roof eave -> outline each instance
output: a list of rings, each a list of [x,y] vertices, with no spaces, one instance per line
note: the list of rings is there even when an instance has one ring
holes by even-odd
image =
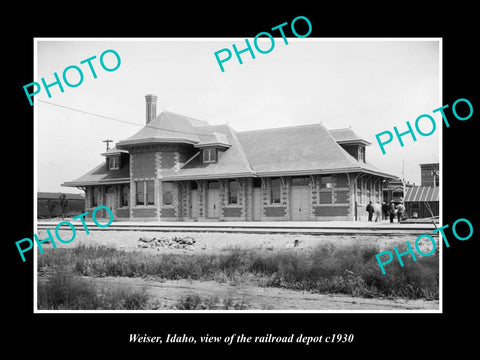
[[[126,183],[130,183],[130,178],[120,178],[116,179],[95,180],[87,181],[77,181],[65,182],[59,185],[66,187],[75,187],[82,186],[101,185],[117,184]]]
[[[213,179],[234,178],[257,177],[255,173],[245,172],[243,173],[233,173],[211,174],[189,175],[175,175],[165,176],[160,179],[160,181],[170,181],[193,180],[204,180]]]
[[[172,180],[170,181],[181,180],[195,180],[214,179],[240,177],[267,177],[290,176],[314,175],[343,173],[349,173],[362,172],[387,178],[396,179],[398,178],[393,175],[377,171],[360,168],[339,168],[335,169],[320,170],[318,169],[279,171],[258,171],[254,172],[232,173],[212,174],[190,175],[174,175],[166,176],[159,180],[165,181]]]
[[[258,176],[290,176],[313,175],[329,174],[342,173],[349,173],[362,172],[367,173],[372,175],[376,175],[388,178],[397,179],[395,175],[388,174],[383,172],[366,169],[359,167],[355,168],[345,168],[323,169],[315,169],[297,170],[275,171],[258,171],[256,172]]]
[[[157,143],[161,144],[162,143],[184,143],[194,145],[199,143],[199,141],[193,139],[183,138],[164,138],[152,137],[150,138],[137,139],[129,140],[124,140],[117,143],[117,147],[130,147],[128,146],[147,144]]]
[[[198,148],[213,147],[222,147],[229,148],[233,145],[217,142],[214,142],[210,143],[199,143],[194,145],[194,147]]]
[[[343,145],[350,145],[361,144],[367,146],[371,145],[371,143],[365,140],[361,139],[356,139],[358,140],[340,140],[336,141],[338,144]]]
[[[130,153],[126,150],[117,150],[113,151],[108,151],[100,154],[104,156],[117,155],[123,153],[129,154],[127,153]]]

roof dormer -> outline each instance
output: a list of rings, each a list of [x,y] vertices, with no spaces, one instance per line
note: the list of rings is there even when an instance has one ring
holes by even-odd
[[[371,143],[361,138],[354,132],[349,128],[344,129],[338,129],[330,130],[330,133],[339,145],[357,160],[366,163],[366,146],[369,146]]]
[[[109,171],[119,170],[122,166],[125,161],[127,161],[128,155],[128,151],[118,149],[115,147],[102,154],[100,154],[106,157],[107,167]]]
[[[219,153],[227,150],[231,145],[227,138],[226,134],[215,132],[207,135],[201,135],[202,140],[200,143],[193,145],[197,148],[201,149],[202,157],[202,161],[204,164],[213,163],[217,163],[218,159]]]

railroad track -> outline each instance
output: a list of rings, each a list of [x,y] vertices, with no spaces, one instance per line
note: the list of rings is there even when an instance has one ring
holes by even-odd
[[[318,226],[310,226],[306,227],[293,224],[284,224],[276,226],[270,225],[266,226],[259,224],[243,225],[211,224],[194,223],[173,225],[169,224],[148,223],[142,224],[115,223],[106,228],[99,228],[93,223],[86,223],[89,231],[131,231],[154,232],[226,232],[230,233],[287,234],[326,235],[394,235],[402,236],[407,235],[417,235],[428,234],[434,236],[439,236],[431,233],[434,228],[433,224],[425,224],[412,226],[409,224],[374,226],[364,227],[366,226],[330,226],[326,225]],[[49,222],[38,222],[36,231],[48,229],[53,230],[57,223]],[[77,231],[84,231],[82,223],[72,223]]]

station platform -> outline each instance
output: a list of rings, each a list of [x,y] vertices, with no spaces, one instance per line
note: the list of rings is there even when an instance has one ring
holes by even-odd
[[[377,222],[361,221],[266,221],[259,222],[249,221],[218,221],[210,222],[206,221],[194,222],[183,221],[179,222],[149,221],[114,221],[106,228],[98,228],[92,220],[86,220],[86,224],[90,230],[144,231],[208,232],[274,233],[324,234],[353,234],[357,233],[377,235],[388,234],[430,234],[439,224],[431,222],[414,223],[406,221],[401,223],[396,222],[392,223],[387,220]],[[37,220],[37,229],[43,229],[47,228],[53,229],[62,219]],[[81,229],[83,226],[80,220],[74,220],[67,218],[63,221],[71,222],[76,228]],[[97,221],[101,224],[106,224],[109,220],[98,218]],[[69,228],[65,224],[64,228]]]

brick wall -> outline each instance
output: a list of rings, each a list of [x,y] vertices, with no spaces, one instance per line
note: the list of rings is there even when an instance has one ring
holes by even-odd
[[[315,176],[315,187],[317,190],[319,195],[316,204],[312,199],[313,209],[311,219],[319,221],[342,220],[352,220],[354,212],[353,209],[352,195],[353,193],[351,188],[349,188],[349,182],[346,174],[332,174],[331,177],[332,188],[321,188],[321,176],[319,175]]]
[[[270,220],[267,218],[280,218],[278,217],[285,218],[287,215],[287,211],[286,207],[282,206],[265,206],[264,208],[264,212],[265,216],[267,219],[265,220]]]
[[[281,182],[280,199],[280,204],[271,204],[271,182],[272,178],[265,178],[265,185],[262,192],[263,204],[263,213],[262,220],[266,221],[285,220],[289,220],[289,191],[290,187],[288,181]]]
[[[133,163],[131,176],[135,179],[136,178],[155,178],[155,152],[145,152],[143,153],[135,153],[133,157]]]
[[[242,209],[239,207],[233,207],[235,208],[229,207],[224,207],[223,210],[223,217],[226,218],[232,217],[234,218],[238,218],[242,217]]]
[[[336,206],[332,206],[334,205],[330,206],[315,206],[314,209],[314,213],[316,217],[347,217],[349,214],[350,207],[348,205]]]
[[[239,188],[237,196],[237,204],[228,204],[229,183],[231,179],[221,180],[224,187],[223,191],[221,193],[221,199],[223,199],[222,214],[221,219],[228,221],[242,221],[251,220],[252,216],[251,198],[252,194],[252,179],[250,178],[238,179],[239,184]]]
[[[155,208],[132,208],[133,217],[136,218],[155,218],[157,215],[157,209]]]

